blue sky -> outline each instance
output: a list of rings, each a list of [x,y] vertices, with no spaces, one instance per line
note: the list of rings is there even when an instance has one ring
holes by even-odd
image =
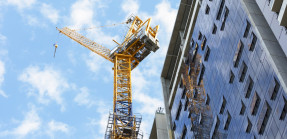
[[[152,25],[161,25],[158,37],[161,48],[143,61],[137,68],[132,71],[133,111],[142,115],[143,119],[141,127],[144,133],[144,137],[148,139],[155,111],[159,107],[163,107],[162,91],[160,79],[160,75],[177,11],[179,0],[147,0],[143,1],[135,0],[63,0],[59,1],[55,0],[0,0],[0,124],[0,138],[94,138],[99,139],[103,138],[107,122],[108,112],[112,110],[113,78],[112,63],[100,57],[63,35],[59,34],[56,28],[68,26],[75,29],[120,23],[126,20],[129,15],[134,14],[145,20],[152,16]],[[111,49],[117,45],[111,39],[121,42],[128,28],[125,24],[113,27],[97,28],[90,30],[84,30],[79,32],[98,43]],[[59,44],[55,58],[53,58],[54,48],[53,43]]]

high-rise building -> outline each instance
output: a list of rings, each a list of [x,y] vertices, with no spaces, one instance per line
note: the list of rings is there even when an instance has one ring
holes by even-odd
[[[178,12],[165,61],[161,76],[167,123],[169,138],[183,139],[188,138],[287,138],[287,120],[286,116],[287,110],[287,15],[287,0],[181,0]]]

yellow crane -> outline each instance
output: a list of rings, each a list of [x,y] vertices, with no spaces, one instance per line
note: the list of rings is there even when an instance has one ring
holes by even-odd
[[[132,99],[131,76],[131,71],[145,58],[149,55],[151,51],[156,52],[159,48],[157,36],[159,27],[158,25],[153,28],[150,26],[151,18],[150,18],[145,21],[141,20],[138,16],[132,16],[125,22],[131,25],[127,33],[123,42],[119,43],[115,41],[118,45],[113,49],[111,50],[85,37],[78,33],[74,30],[65,27],[61,29],[57,28],[58,31],[63,34],[94,52],[95,53],[110,61],[114,63],[114,83],[113,106],[113,112],[110,114],[105,136],[106,139],[134,139],[138,138],[139,133],[139,129],[141,121],[141,117],[137,117],[133,114],[132,107]]]

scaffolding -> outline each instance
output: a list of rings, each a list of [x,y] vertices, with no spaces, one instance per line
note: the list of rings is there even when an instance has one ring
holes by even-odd
[[[143,134],[140,130],[140,126],[142,118],[141,115],[137,114],[134,114],[134,116],[128,116],[128,117],[125,115],[116,115],[112,112],[109,113],[107,128],[106,126],[105,139],[111,139],[116,138],[114,132],[118,133],[117,136],[125,137],[129,137],[131,139],[141,139],[143,138]],[[121,118],[123,121],[131,121],[133,124],[135,129],[134,130],[124,127],[113,128],[114,123],[114,119],[119,119]],[[126,119],[127,120],[124,120],[122,119]],[[123,132],[120,132],[121,131]]]

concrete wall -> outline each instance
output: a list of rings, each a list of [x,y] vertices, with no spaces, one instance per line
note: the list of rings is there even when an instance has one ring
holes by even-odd
[[[156,112],[154,121],[150,136],[150,139],[168,139],[168,135],[167,124],[166,115],[163,113],[157,113]]]

